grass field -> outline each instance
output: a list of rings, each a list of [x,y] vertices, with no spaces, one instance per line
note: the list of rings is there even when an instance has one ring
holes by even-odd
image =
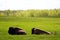
[[[32,17],[27,18],[29,17],[23,18],[25,17],[0,17],[0,40],[60,40],[60,18],[44,18],[42,17],[38,18],[34,17],[30,18]],[[14,26],[24,29],[27,33],[27,35],[9,35],[8,33],[8,29],[10,26]],[[33,27],[41,29],[46,31],[53,32],[53,34],[51,35],[33,35],[31,34],[31,30]],[[55,33],[56,31],[56,35]]]

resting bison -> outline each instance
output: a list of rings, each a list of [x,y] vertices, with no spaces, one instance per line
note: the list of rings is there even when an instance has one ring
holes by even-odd
[[[26,32],[21,29],[17,28],[9,27],[8,33],[12,35],[26,35]]]
[[[50,33],[39,29],[33,28],[32,28],[32,34],[48,34],[48,35],[52,33]]]

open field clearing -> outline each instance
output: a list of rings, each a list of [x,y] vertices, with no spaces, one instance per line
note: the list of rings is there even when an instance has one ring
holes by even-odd
[[[60,40],[60,18],[49,18],[39,17],[41,18],[37,17],[25,17],[27,18],[23,17],[0,17],[0,40]],[[8,29],[10,26],[17,27],[24,29],[27,33],[27,35],[9,35],[8,33]],[[52,32],[52,34],[50,35],[33,35],[31,34],[31,30],[33,27],[38,28],[42,30],[49,31],[47,32]]]

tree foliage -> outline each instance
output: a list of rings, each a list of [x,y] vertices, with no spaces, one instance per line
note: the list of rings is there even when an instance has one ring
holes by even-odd
[[[45,10],[47,9],[43,10],[36,10],[30,9],[32,10],[7,10],[1,11],[0,9],[0,16],[13,16],[26,17],[60,17],[60,9],[55,9]]]

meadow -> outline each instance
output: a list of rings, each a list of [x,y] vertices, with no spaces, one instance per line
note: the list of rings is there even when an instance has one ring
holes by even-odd
[[[0,17],[0,40],[60,40],[60,18],[54,18],[50,17],[52,18],[46,17]],[[10,26],[17,27],[24,29],[27,33],[27,35],[9,35],[8,33],[8,29]],[[52,32],[52,34],[50,35],[33,35],[31,34],[31,30],[33,27],[38,28],[42,30],[49,31],[47,32]]]

